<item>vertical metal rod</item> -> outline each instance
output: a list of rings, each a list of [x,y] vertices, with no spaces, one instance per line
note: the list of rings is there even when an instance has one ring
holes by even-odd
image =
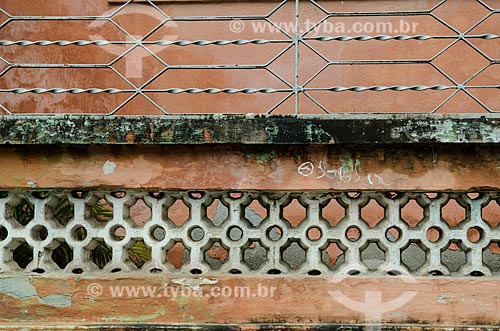
[[[299,11],[300,9],[299,0],[295,0],[295,36],[294,40],[295,50],[295,82],[294,86],[295,100],[295,114],[299,114],[299,40],[300,36],[299,25]]]

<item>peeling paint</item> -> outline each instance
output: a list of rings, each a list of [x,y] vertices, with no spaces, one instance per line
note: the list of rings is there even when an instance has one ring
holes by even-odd
[[[440,295],[437,300],[437,301],[441,303],[446,304],[448,300],[448,296],[446,295]]]
[[[113,174],[116,168],[116,164],[115,163],[110,161],[111,160],[108,160],[104,163],[103,168],[103,172],[105,175],[109,175]]]
[[[34,189],[35,188],[37,188],[37,184],[36,182],[32,180],[28,180],[27,182],[26,180],[26,184],[30,186]]]
[[[24,276],[19,277],[0,278],[0,293],[22,300],[36,298],[40,304],[60,308],[68,307],[72,305],[72,297],[67,295],[59,294],[54,294],[43,297],[38,295],[35,287],[30,282],[28,277]]]
[[[126,316],[104,317],[102,319],[103,321],[108,322],[136,322],[134,323],[142,322],[146,322],[153,319],[163,316],[167,314],[167,310],[164,308],[160,308],[156,313],[146,314],[144,315]]]
[[[182,278],[178,279],[172,279],[172,283],[184,286],[190,287],[191,289],[195,291],[199,291],[200,290],[200,286],[205,285],[210,285],[217,284],[218,280],[214,279],[204,278]]]

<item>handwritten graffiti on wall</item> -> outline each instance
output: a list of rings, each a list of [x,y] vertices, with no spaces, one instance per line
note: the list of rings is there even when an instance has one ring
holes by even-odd
[[[366,175],[363,175],[361,169],[361,161],[357,159],[353,162],[345,162],[341,160],[342,165],[338,166],[330,166],[327,161],[323,160],[316,163],[311,161],[304,162],[298,166],[297,170],[298,174],[304,177],[308,177],[318,179],[326,179],[334,181],[339,181],[345,183],[357,183],[366,180],[369,186],[388,186],[380,175],[376,173],[370,173]]]

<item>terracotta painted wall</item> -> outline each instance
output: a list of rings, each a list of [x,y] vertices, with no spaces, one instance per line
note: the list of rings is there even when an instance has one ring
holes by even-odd
[[[296,47],[293,43],[295,36],[295,1],[224,2],[158,1],[156,7],[145,1],[132,2],[116,12],[125,1],[92,0],[37,0],[1,0],[0,5],[0,40],[15,41],[100,40],[130,42],[126,44],[74,46],[3,44],[0,48],[0,112],[17,114],[40,113],[72,113],[131,115],[151,115],[197,113],[252,113],[293,114],[297,109],[300,114],[350,113],[365,112],[388,113],[484,113],[498,111],[500,54],[500,13],[500,2],[496,0],[360,1],[300,1],[299,31],[303,40],[298,43],[298,78],[295,77]],[[12,94],[4,90],[37,88],[122,89],[124,93],[66,94]],[[172,88],[273,89],[273,93],[172,94],[158,91]],[[364,90],[374,86],[415,87],[411,90],[377,88]],[[167,46],[147,44],[159,40],[178,42]],[[50,16],[81,16],[79,20],[70,19],[56,20]],[[237,19],[207,20],[202,17],[224,16]],[[209,45],[183,44],[197,40],[210,41]],[[261,40],[237,45],[234,40]],[[302,88],[295,99],[294,86]],[[95,18],[111,15],[109,21]],[[328,91],[333,86],[344,92]],[[145,42],[137,46],[132,38]]]
[[[318,115],[332,113],[443,113],[439,144],[420,145],[411,122],[396,134],[411,141],[392,145],[376,144],[363,136],[360,144],[337,144],[334,138],[319,142],[325,132],[308,132],[318,137],[318,145],[276,145],[269,127],[251,137],[261,145],[230,144],[202,126],[199,137],[175,145],[175,121],[171,132],[161,131],[161,138],[154,137],[154,123],[150,131],[122,122],[120,130],[105,133],[92,127],[94,135],[106,142],[99,145],[78,134],[78,130],[61,133],[56,121],[48,121],[52,130],[40,130],[37,121],[0,116],[0,189],[262,190],[261,191],[467,191],[470,198],[478,197],[481,191],[500,190],[500,149],[484,142],[499,142],[500,133],[493,119],[487,134],[476,125],[474,137],[469,137],[466,126],[455,115],[453,126],[445,120],[451,114],[486,114],[500,110],[500,0],[299,1],[298,30],[296,24],[296,1],[141,1],[126,3],[119,0],[0,0],[0,115],[93,114],[96,115],[245,114],[248,121],[255,117],[250,114],[284,114]],[[13,278],[13,288],[36,287],[35,295],[11,296],[10,287],[0,287],[0,324],[13,330],[31,328],[35,322],[48,329],[76,329],[86,323],[97,330],[106,329],[101,323],[251,323],[246,329],[260,329],[259,323],[297,322],[296,329],[306,329],[311,323],[364,323],[363,317],[311,293],[331,282],[321,278],[229,278],[220,280],[224,284],[275,282],[285,294],[277,300],[243,301],[236,303],[211,300],[167,302],[163,308],[154,297],[144,301],[113,301],[105,297],[93,303],[84,291],[95,279],[62,276],[57,281],[42,276]],[[374,283],[389,288],[388,292],[417,288],[421,296],[403,316],[387,315],[385,322],[451,327],[477,325],[478,328],[499,324],[498,278],[421,278],[417,286],[399,283],[392,278],[365,278],[347,280],[346,291],[359,296],[359,285],[373,289]],[[450,227],[459,227],[469,211],[453,199],[441,210],[443,220]],[[423,219],[423,210],[416,200],[410,200],[401,213],[401,219],[413,228]],[[373,228],[384,217],[384,209],[374,200],[361,209],[361,217]],[[120,277],[102,276],[103,282],[132,284],[137,280],[153,284],[164,282],[163,275]],[[305,208],[295,199],[283,210],[284,217],[295,226],[305,219]],[[499,228],[500,206],[497,199],[482,208],[482,216],[490,228]],[[63,293],[74,301],[74,307],[47,306],[39,302],[48,293]],[[142,199],[131,210],[131,217],[140,227],[152,216]],[[189,210],[181,203],[168,209],[168,216],[178,226],[188,218]],[[167,258],[176,267],[183,265],[185,246],[175,246]],[[343,209],[328,204],[322,216],[333,224],[343,217],[338,211]],[[487,246],[497,268],[500,264],[500,245],[496,239]],[[213,203],[207,208],[208,217],[214,221],[220,215],[221,203]],[[324,170],[350,169],[349,176],[322,176]],[[248,207],[262,218],[268,211],[257,202]],[[207,252],[212,259],[226,259],[224,249]],[[340,251],[327,251],[333,265]],[[463,249],[453,241],[448,248],[452,253]],[[53,136],[64,136],[66,143],[54,143]],[[466,233],[472,243],[480,233]],[[76,131],[77,146],[69,138]],[[426,131],[426,140],[437,136]],[[466,144],[469,138],[479,144]],[[73,123],[65,117],[67,128]]]

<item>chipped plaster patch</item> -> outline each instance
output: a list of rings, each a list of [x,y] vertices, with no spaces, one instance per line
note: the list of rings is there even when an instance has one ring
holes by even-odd
[[[211,285],[216,284],[219,282],[215,279],[203,278],[182,278],[178,279],[172,279],[172,283],[177,284],[182,286],[186,286],[190,288],[195,291],[199,291],[201,286],[204,285]]]
[[[116,164],[113,162],[109,160],[108,160],[104,163],[103,168],[103,172],[105,175],[109,175],[113,174],[116,168]]]
[[[45,305],[61,308],[71,306],[72,300],[71,296],[64,295],[60,294],[54,294],[43,297],[38,295],[35,287],[31,283],[27,277],[11,277],[9,278],[0,278],[0,293],[22,300],[26,299],[35,298],[39,301],[40,304]]]
[[[30,188],[34,188],[33,189],[37,187],[37,183],[36,182],[32,180],[29,180],[25,183],[30,186],[32,187]]]

